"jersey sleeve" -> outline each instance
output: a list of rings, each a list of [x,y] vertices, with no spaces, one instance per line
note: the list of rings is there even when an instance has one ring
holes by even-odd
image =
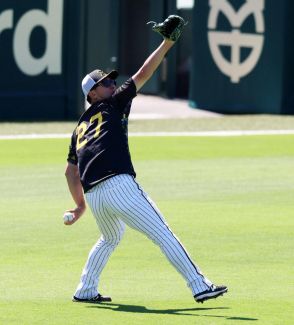
[[[111,98],[115,101],[116,107],[122,111],[123,111],[127,108],[126,107],[137,94],[136,86],[132,78],[130,78],[117,89]]]
[[[70,143],[68,155],[67,160],[69,162],[72,164],[77,165],[78,161],[78,158],[76,152],[76,136],[75,131],[74,131],[71,138],[71,143]]]

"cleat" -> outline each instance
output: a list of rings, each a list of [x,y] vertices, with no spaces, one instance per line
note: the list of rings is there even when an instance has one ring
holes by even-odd
[[[207,290],[202,292],[195,295],[194,297],[195,301],[199,303],[203,303],[205,301],[213,298],[215,299],[220,296],[221,296],[228,291],[228,288],[225,286],[217,286],[213,285]]]
[[[78,298],[74,296],[73,295],[72,301],[74,302],[91,303],[97,303],[106,302],[110,302],[112,301],[111,297],[105,296],[100,295],[102,294],[98,294],[98,295],[92,298],[88,299],[84,299]]]

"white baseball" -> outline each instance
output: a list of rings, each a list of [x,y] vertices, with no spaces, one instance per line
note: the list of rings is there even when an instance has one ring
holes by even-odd
[[[63,218],[64,222],[69,222],[73,220],[74,218],[74,214],[70,212],[66,212],[65,214],[64,212]]]

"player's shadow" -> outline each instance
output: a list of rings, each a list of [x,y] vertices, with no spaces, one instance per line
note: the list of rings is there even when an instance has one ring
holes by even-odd
[[[220,315],[211,315],[200,313],[194,313],[200,311],[220,310],[224,310],[231,309],[228,307],[221,307],[203,308],[205,307],[197,308],[169,309],[149,309],[144,306],[132,305],[121,304],[107,303],[100,303],[102,304],[91,305],[87,305],[88,308],[106,309],[111,310],[117,312],[121,312],[155,314],[161,314],[194,316],[203,317],[208,317],[223,318],[229,320],[240,320],[251,321],[255,321],[259,320],[255,318],[241,317],[236,317]]]

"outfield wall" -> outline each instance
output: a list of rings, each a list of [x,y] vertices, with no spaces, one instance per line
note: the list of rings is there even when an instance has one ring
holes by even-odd
[[[294,114],[294,81],[293,77],[294,61],[294,44],[293,40],[294,30],[293,18],[294,10],[293,0],[278,1],[274,0],[197,0],[194,9],[193,27],[194,39],[192,54],[193,58],[192,79],[190,93],[191,106],[223,113],[259,113],[282,114]]]
[[[177,13],[176,0],[111,0],[104,1],[89,0],[0,0],[0,121],[35,120],[67,120],[76,119],[83,110],[84,100],[80,85],[82,77],[98,66],[106,70],[118,69],[120,73],[119,82],[123,81],[135,72],[154,49],[161,41],[160,36],[152,31],[150,25],[146,26],[145,22],[151,20],[162,21],[168,14]],[[181,10],[177,12],[190,21],[180,41],[169,53],[166,59],[148,83],[143,87],[142,92],[150,94],[187,98],[188,94],[192,106],[222,113],[251,113],[294,114],[294,88],[293,69],[294,51],[292,14],[294,14],[294,2],[290,0],[279,1],[273,0],[195,0],[194,9]]]
[[[81,74],[79,51],[82,40],[74,35],[79,35],[82,15],[80,15],[77,4],[78,0],[28,0],[24,1],[12,0],[1,0],[0,5],[0,68],[1,72],[0,85],[0,120],[70,119],[76,115],[76,103],[81,101],[80,91],[77,91],[78,87],[77,81]],[[75,107],[74,111],[71,107]]]
[[[161,21],[170,12],[174,12],[176,0],[109,0],[105,1],[89,0],[0,0],[0,7],[0,121],[33,120],[63,120],[76,119],[84,109],[84,99],[80,85],[84,75],[96,68],[101,68],[105,70],[118,69],[120,73],[119,82],[124,81],[138,69],[145,60],[148,54],[161,42],[161,38],[151,30],[151,26],[144,23],[151,20]],[[161,93],[161,70],[158,70],[142,90],[148,93],[155,94]],[[172,52],[169,57],[171,63],[174,55]],[[172,85],[174,79],[170,78],[168,84]]]

